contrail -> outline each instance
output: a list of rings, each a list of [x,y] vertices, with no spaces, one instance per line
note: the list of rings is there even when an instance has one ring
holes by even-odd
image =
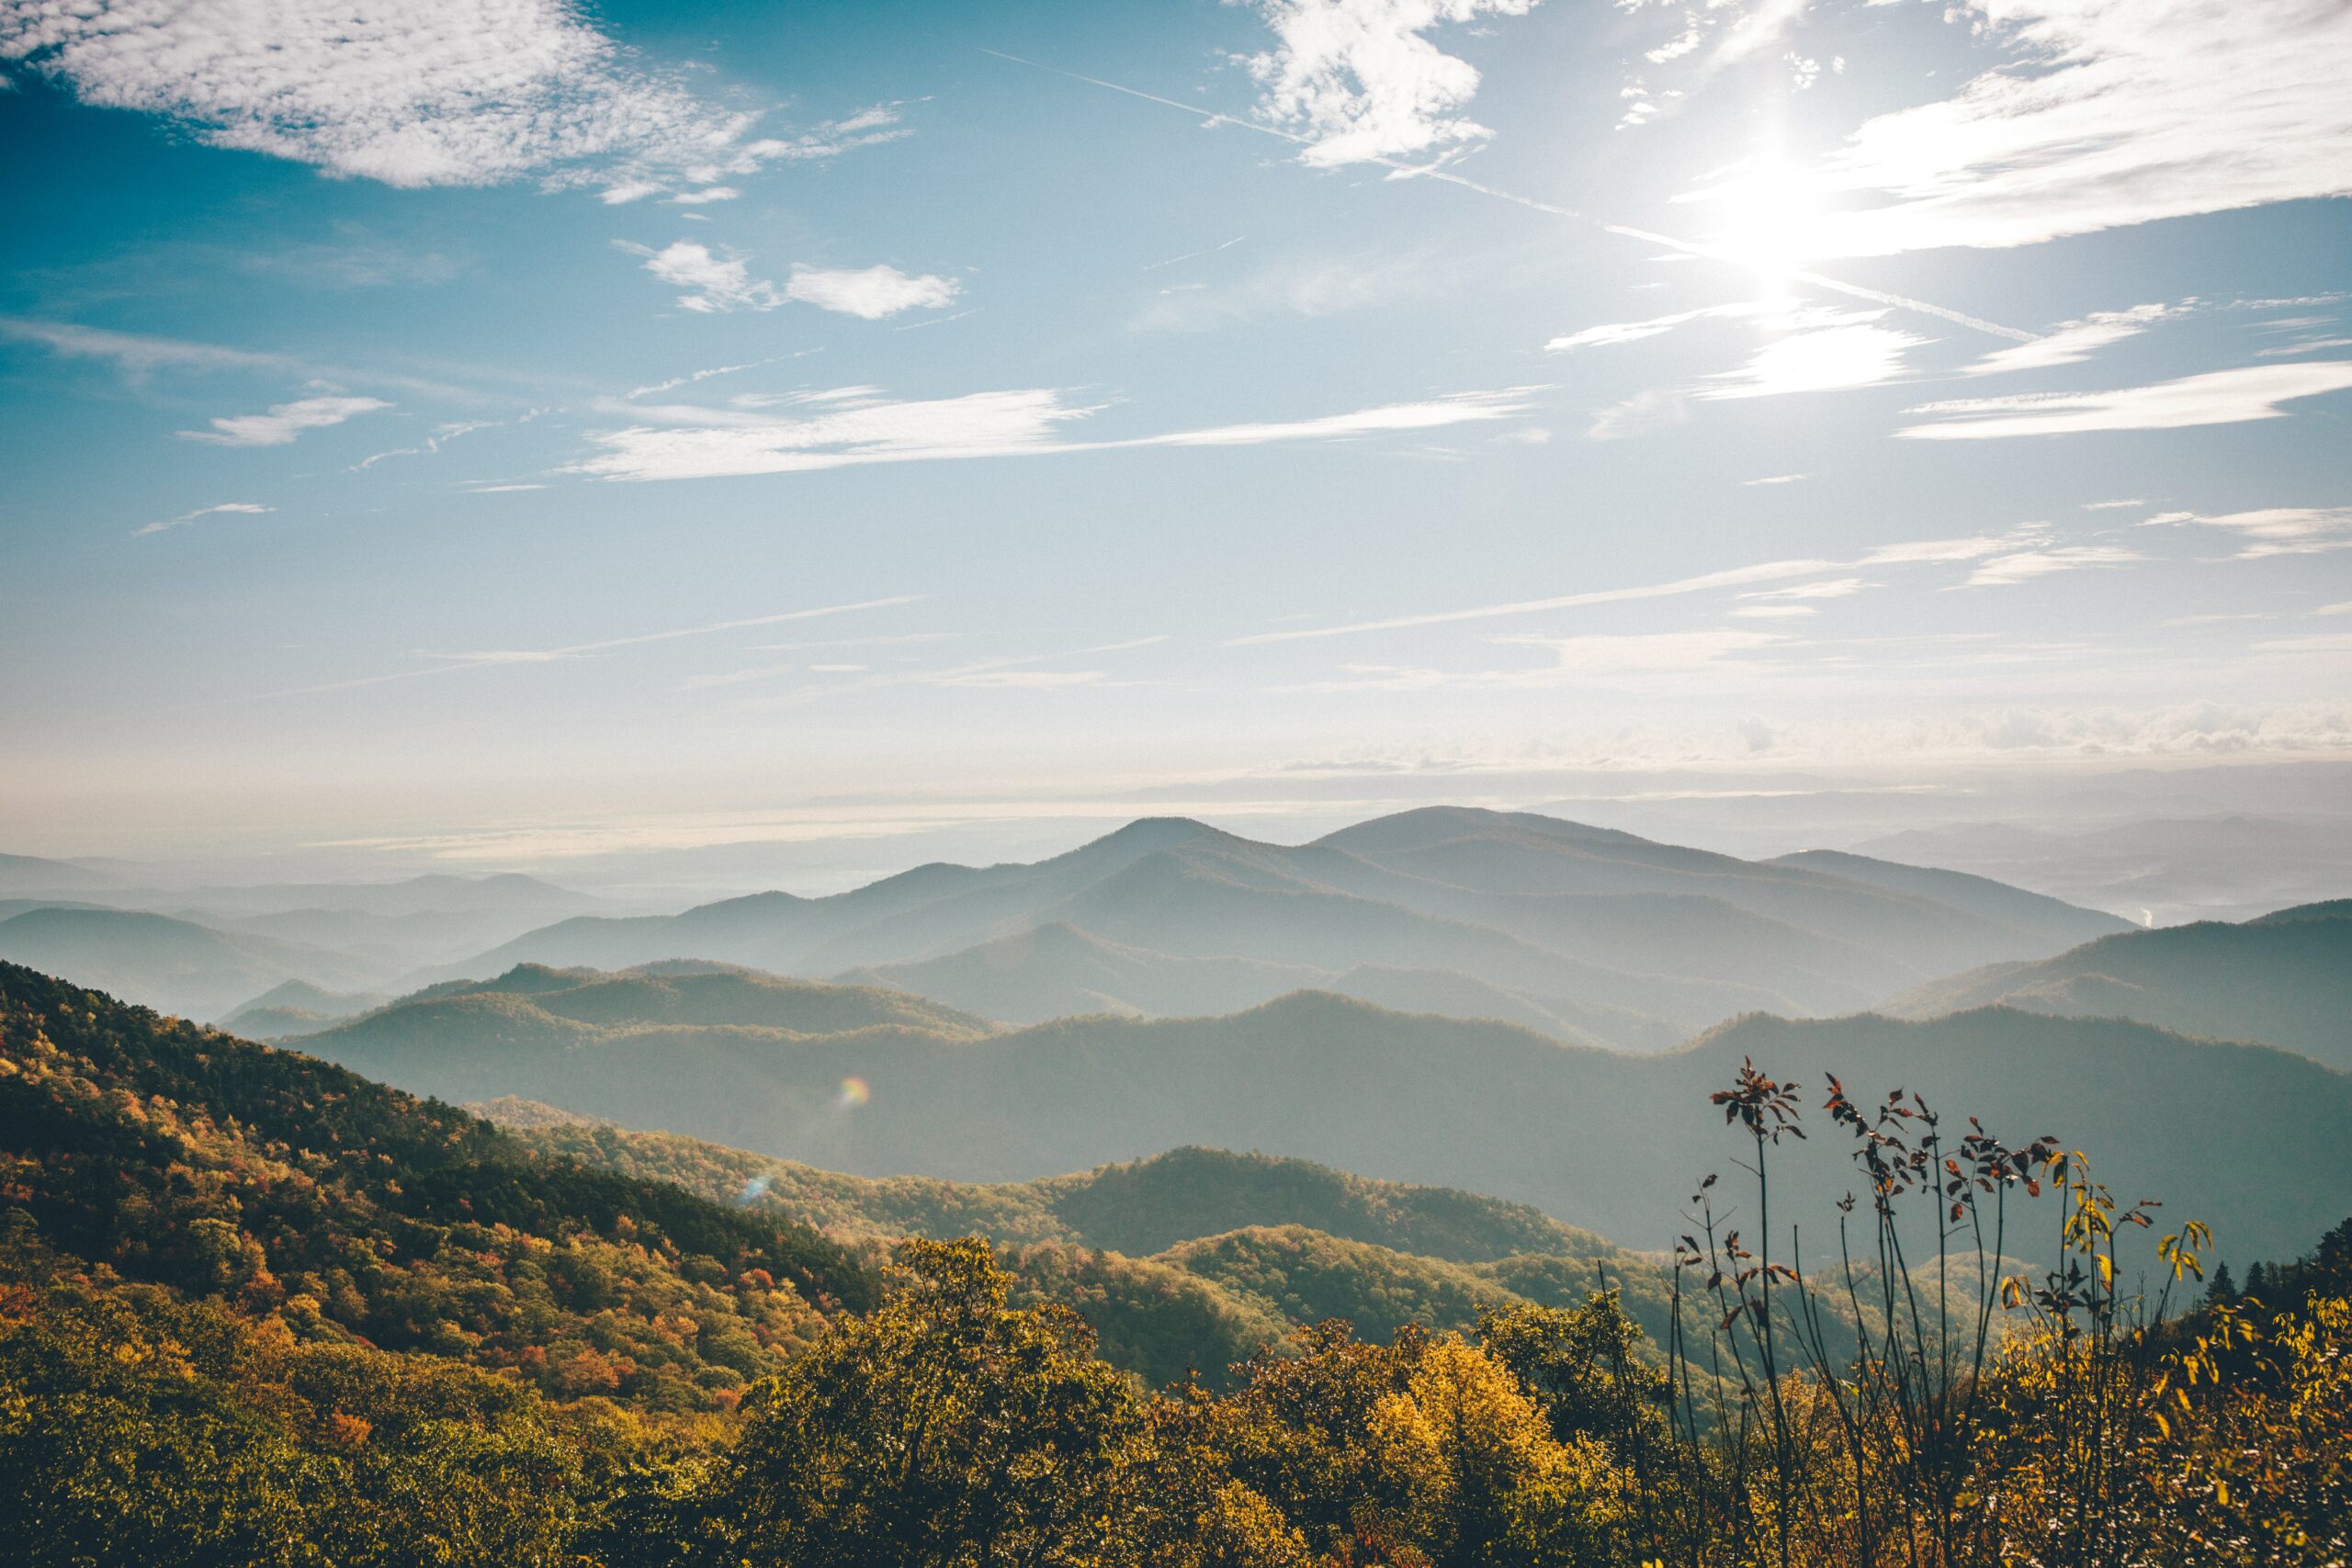
[[[1634,239],[1695,257],[1739,265],[1738,259],[1713,248],[1654,231],[1612,223],[1572,209],[1490,186],[1442,169],[1377,156],[1363,159],[1405,176],[1436,180],[1547,215],[1589,223],[1607,233]],[[984,54],[1181,111],[1205,124],[1232,126],[1300,145],[1311,145],[1314,139],[1253,120],[1209,110],[1132,87],[983,47]],[[1947,321],[1989,335],[2018,343],[2038,342],[2037,335],[1925,301],[1861,287],[1815,272],[1790,273],[1792,278],[1825,290]]]

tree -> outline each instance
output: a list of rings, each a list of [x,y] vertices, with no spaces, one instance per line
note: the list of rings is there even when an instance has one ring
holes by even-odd
[[[1135,1394],[1117,1372],[1091,1358],[1092,1336],[1068,1308],[1008,1309],[1005,1280],[982,1241],[950,1243],[911,1242],[901,1255],[896,1296],[864,1320],[847,1320],[745,1400],[750,1418],[715,1498],[732,1557],[748,1563],[826,1568],[888,1562],[911,1568],[980,1568],[996,1563],[1050,1565],[1091,1562],[1113,1535],[1123,1447],[1140,1427]]]

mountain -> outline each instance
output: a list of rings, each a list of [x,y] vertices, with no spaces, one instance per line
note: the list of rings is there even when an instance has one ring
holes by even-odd
[[[243,1318],[276,1320],[278,1347],[327,1346],[351,1369],[366,1348],[430,1352],[555,1395],[619,1394],[650,1412],[728,1410],[743,1387],[822,1329],[827,1313],[872,1303],[878,1283],[865,1262],[807,1230],[713,1203],[675,1188],[555,1157],[447,1105],[422,1101],[306,1055],[250,1043],[0,964],[0,1189],[7,1192],[6,1266],[45,1272],[60,1301],[141,1286],[232,1305]]]
[[[1811,851],[1777,857],[1771,863],[1823,872],[1902,894],[1921,897],[2054,942],[2078,943],[2134,928],[2126,920],[1984,877],[1957,872],[1898,863],[1850,852]]]
[[[1707,1102],[1749,1056],[1817,1106],[1826,1074],[1838,1073],[1860,1099],[1902,1087],[1923,1092],[1954,1122],[1971,1112],[2015,1144],[2047,1134],[2090,1153],[2117,1186],[2159,1197],[2222,1229],[2231,1254],[2285,1251],[2352,1208],[2352,1077],[2284,1051],[2188,1039],[2145,1024],[1988,1009],[1919,1022],[1865,1016],[1822,1021],[1747,1016],[1666,1055],[1644,1056],[1582,1048],[1509,1024],[1400,1014],[1326,993],[1304,992],[1228,1017],[1161,1021],[1091,1016],[996,1033],[900,1022],[828,1034],[636,1023],[590,1031],[508,997],[458,998],[474,1010],[431,1015],[408,1003],[306,1039],[305,1048],[413,1090],[464,1101],[510,1093],[633,1125],[656,1127],[853,1174],[1010,1182],[1144,1156],[1186,1144],[1266,1151],[1382,1178],[1484,1192],[1569,1215],[1623,1244],[1654,1247],[1679,1231],[1690,1182],[1746,1154]],[[1820,1214],[1855,1179],[1822,1129],[1780,1161],[1794,1213]]]
[[[444,1050],[465,1040],[463,1020],[496,1021],[498,1026],[582,1049],[632,1031],[653,1029],[742,1031],[799,1039],[894,1028],[958,1039],[984,1034],[994,1027],[985,1021],[901,992],[788,979],[726,964],[672,960],[616,974],[524,964],[489,982],[447,982],[334,1029],[332,1047],[316,1042],[304,1048],[320,1051],[394,1052],[410,1049]]]
[[[880,986],[915,993],[1018,1025],[1100,1011],[1144,1017],[1197,1016],[1241,1010],[1296,989],[1323,988],[1401,1010],[1506,1020],[1579,1043],[1653,1050],[1678,1044],[1688,1032],[1675,1023],[1627,1009],[1515,991],[1455,970],[1404,968],[1371,964],[1339,969],[1229,957],[1178,957],[1117,943],[1058,921],[931,960],[846,971],[835,978],[845,983]]]
[[[387,977],[380,966],[326,949],[250,934],[225,931],[190,921],[146,912],[91,908],[40,907],[0,919],[0,958],[78,980],[143,1005],[198,1018],[218,1017],[256,993],[295,978],[332,989],[363,989]]]
[[[220,1020],[220,1028],[246,1039],[269,1040],[310,1033],[384,1005],[392,998],[372,992],[347,993],[333,992],[300,980],[288,980],[236,1008]]]
[[[1838,1013],[1942,974],[1991,962],[2043,958],[2124,923],[1982,883],[1849,857],[1851,863],[1750,862],[1534,815],[1433,807],[1377,819],[1297,847],[1262,843],[1182,818],[1145,818],[1061,855],[1030,864],[928,865],[828,898],[763,893],[663,916],[570,918],[423,977],[498,973],[524,962],[615,969],[661,958],[700,957],[794,975],[907,987],[969,1010],[1019,1023],[1095,1010],[1170,1017],[1256,1005],[1306,984],[1351,991],[1351,975],[1370,968],[1390,996],[1401,971],[1423,976],[1414,1005],[1508,1017],[1600,1044],[1654,1047],[1744,1010]]]
[[[2129,1018],[2182,1033],[2283,1046],[2340,1069],[2352,1070],[2352,901],[2340,900],[2284,910],[2242,924],[2203,922],[2106,937],[2044,962],[1988,966],[1909,991],[1884,1005],[1895,1016],[1921,1018],[1995,1004],[2050,1014]]]

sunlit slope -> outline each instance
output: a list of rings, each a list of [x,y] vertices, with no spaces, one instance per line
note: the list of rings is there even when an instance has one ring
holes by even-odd
[[[991,1035],[885,1024],[831,1035],[672,1025],[590,1032],[507,1012],[350,1050],[358,1025],[313,1038],[308,1045],[418,1091],[462,1100],[512,1094],[858,1174],[1018,1181],[1200,1144],[1296,1156],[1376,1177],[1491,1193],[1566,1215],[1629,1246],[1659,1246],[1678,1232],[1690,1182],[1743,1154],[1706,1100],[1748,1055],[1818,1104],[1825,1074],[1838,1073],[1859,1097],[1905,1087],[2018,1143],[2047,1133],[2093,1153],[2122,1189],[2176,1199],[2232,1233],[2231,1251],[2290,1248],[2352,1209],[2352,1078],[2283,1051],[2191,1040],[2143,1024],[1987,1010],[1931,1021],[1742,1019],[1679,1051],[1649,1057],[1577,1047],[1513,1025],[1398,1013],[1312,991],[1228,1017],[1155,1021],[1091,1016]],[[1825,1126],[1783,1160],[1795,1197],[1826,1202],[1853,1186],[1851,1168]],[[453,998],[505,1009],[520,998]]]
[[[87,1283],[129,1280],[228,1301],[250,1317],[277,1319],[284,1341],[425,1351],[497,1371],[552,1394],[612,1393],[650,1410],[716,1411],[822,1328],[826,1312],[871,1304],[877,1283],[867,1262],[805,1228],[535,1148],[448,1105],[424,1101],[305,1055],[251,1043],[0,964],[0,1187],[20,1217],[7,1237],[15,1264],[43,1256]]]
[[[722,901],[668,917],[562,920],[440,973],[483,975],[523,962],[616,968],[663,958],[707,958],[809,976],[885,981],[1012,1022],[1097,1010],[1169,1016],[1255,1005],[1306,983],[1350,990],[1345,976],[1363,967],[1451,976],[1510,996],[1498,1008],[1490,995],[1458,1004],[1530,1022],[1555,1019],[1563,1037],[1634,1048],[1688,1036],[1737,1011],[1841,1012],[1943,973],[1995,961],[2045,957],[2121,923],[1983,882],[1842,856],[1843,866],[1749,862],[1533,815],[1435,807],[1377,819],[1299,847],[1261,843],[1183,818],[1143,819],[1065,854],[1028,865],[925,866],[852,892],[813,900],[776,892]],[[1454,1012],[1458,985],[1432,985],[1414,1004]]]
[[[2352,904],[2339,902],[2291,909],[2242,924],[2205,922],[2106,937],[2048,961],[1992,966],[1905,992],[1885,1004],[1890,1013],[1917,1019],[1993,1003],[2041,1013],[2134,1019],[2188,1034],[2280,1045],[2339,1068],[2352,1069]]]
[[[1470,1331],[1480,1312],[1525,1301],[1577,1305],[1606,1280],[1662,1342],[1671,1289],[1662,1267],[1528,1207],[1450,1190],[1373,1180],[1303,1161],[1197,1148],[1032,1182],[980,1185],[908,1177],[876,1179],[848,1176],[685,1137],[549,1121],[547,1108],[512,1101],[481,1109],[522,1122],[518,1136],[552,1154],[685,1188],[839,1235],[876,1237],[988,1235],[1034,1295],[1074,1303],[1102,1335],[1106,1357],[1159,1382],[1193,1369],[1217,1383],[1226,1367],[1306,1324],[1339,1315],[1382,1337],[1407,1323]]]

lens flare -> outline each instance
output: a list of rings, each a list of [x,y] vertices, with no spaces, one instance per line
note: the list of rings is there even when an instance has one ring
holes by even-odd
[[[845,1078],[840,1083],[835,1103],[840,1109],[852,1110],[865,1106],[872,1098],[871,1087],[865,1078],[854,1076]]]
[[[763,1173],[747,1179],[735,1200],[739,1206],[748,1205],[765,1193],[772,1184],[772,1177]]]

